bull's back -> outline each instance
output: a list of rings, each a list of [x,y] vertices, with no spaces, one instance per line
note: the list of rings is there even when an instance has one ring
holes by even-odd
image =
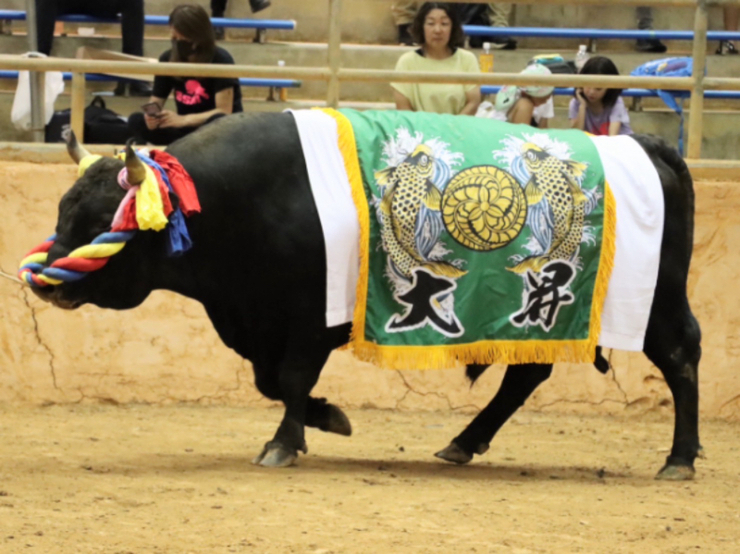
[[[662,257],[670,256],[682,261],[687,274],[692,253],[694,225],[695,197],[692,178],[687,165],[677,150],[666,143],[662,138],[650,135],[634,135],[633,137],[647,153],[655,167],[659,175],[663,192],[665,211],[664,230],[662,250]]]

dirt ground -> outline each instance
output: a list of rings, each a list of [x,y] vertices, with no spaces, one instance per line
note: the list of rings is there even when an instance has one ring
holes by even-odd
[[[250,460],[273,433],[282,414],[278,409],[178,405],[166,406],[56,405],[43,408],[0,406],[0,552],[111,553],[259,552],[263,553],[468,552],[735,552],[740,535],[740,499],[738,495],[738,423],[703,421],[702,440],[709,459],[697,461],[697,479],[692,482],[662,482],[652,479],[666,455],[672,432],[672,420],[654,415],[622,418],[523,412],[504,427],[488,453],[467,467],[455,467],[436,460],[431,454],[448,443],[470,418],[470,414],[368,410],[348,411],[356,432],[351,439],[308,430],[309,454],[301,457],[296,467],[276,471],[251,465]]]

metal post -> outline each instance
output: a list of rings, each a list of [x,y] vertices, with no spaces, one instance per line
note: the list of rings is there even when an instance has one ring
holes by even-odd
[[[704,80],[704,76],[706,64],[708,13],[706,0],[697,0],[697,5],[695,19],[693,49],[692,55],[693,59],[693,76],[694,84],[691,90],[687,158],[695,159],[701,158],[701,152],[703,133]]]
[[[331,74],[328,84],[327,95],[327,105],[333,108],[337,108],[339,101],[339,89],[340,87],[338,73],[341,60],[341,0],[329,0],[330,5],[329,14],[328,55],[328,63]]]
[[[71,112],[70,125],[79,143],[83,143],[84,139],[84,122],[85,100],[85,74],[76,72],[72,76],[71,105]]]
[[[44,137],[45,114],[44,112],[44,74],[36,71],[30,71],[30,78],[31,123],[34,142],[44,142]],[[26,0],[26,17],[28,44],[30,52],[38,52],[38,41],[36,23],[36,7],[35,0]]]

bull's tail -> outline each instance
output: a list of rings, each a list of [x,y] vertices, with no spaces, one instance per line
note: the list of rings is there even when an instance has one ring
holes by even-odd
[[[466,366],[466,376],[470,381],[472,386],[481,375],[485,372],[489,365],[481,364],[470,364]]]

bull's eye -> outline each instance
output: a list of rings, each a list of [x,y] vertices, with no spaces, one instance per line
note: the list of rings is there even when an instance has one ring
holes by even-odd
[[[420,165],[424,166],[428,165],[429,161],[429,159],[427,155],[422,155],[420,159]]]
[[[527,156],[529,160],[534,161],[536,160],[536,156],[534,152],[530,150],[530,151],[527,152]]]

